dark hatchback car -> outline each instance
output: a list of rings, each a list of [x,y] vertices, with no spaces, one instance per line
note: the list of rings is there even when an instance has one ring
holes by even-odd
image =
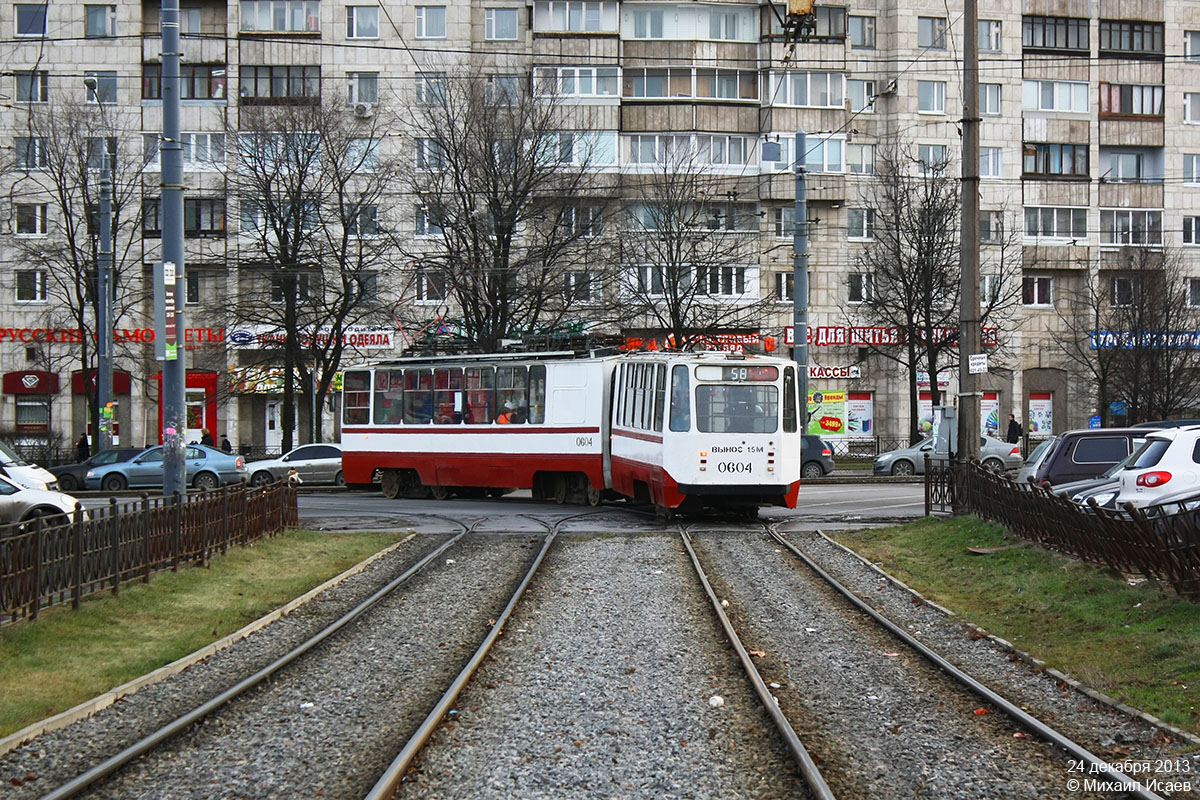
[[[85,476],[89,469],[110,464],[128,461],[143,451],[143,448],[117,448],[102,451],[81,462],[53,467],[48,470],[56,476],[60,490],[67,492],[83,489],[85,485]]]
[[[1121,461],[1138,448],[1153,431],[1147,427],[1139,428],[1083,429],[1064,432],[1049,439],[1032,452],[1017,476],[1020,483],[1031,478],[1039,484],[1057,485],[1097,477]]]
[[[809,479],[822,477],[831,473],[835,466],[831,448],[818,435],[802,435],[802,479]]]

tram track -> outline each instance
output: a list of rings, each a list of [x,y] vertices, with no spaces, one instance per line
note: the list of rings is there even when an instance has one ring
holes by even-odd
[[[780,712],[803,732],[802,737],[839,798],[894,796],[1014,797],[1079,797],[1072,771],[1100,777],[1109,791],[1089,795],[1158,798],[1157,794],[954,665],[866,603],[783,536],[773,523],[761,522],[769,543],[747,547],[745,532],[717,533],[699,538],[696,570],[706,563],[717,591],[712,595],[715,612],[724,617],[722,597],[742,636],[752,642],[762,667],[773,679]],[[696,532],[681,524],[680,535],[689,542]],[[799,577],[794,567],[797,562],[816,579]],[[952,750],[953,763],[938,763],[945,750]],[[787,563],[780,554],[787,551],[795,561]],[[952,793],[945,787],[959,783]]]

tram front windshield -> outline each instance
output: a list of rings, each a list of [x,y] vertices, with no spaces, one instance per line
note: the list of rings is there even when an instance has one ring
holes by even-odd
[[[779,411],[778,407],[779,395],[778,388],[773,384],[739,385],[722,385],[702,384],[696,387],[696,405],[697,427],[700,432],[715,433],[773,433],[777,430]]]

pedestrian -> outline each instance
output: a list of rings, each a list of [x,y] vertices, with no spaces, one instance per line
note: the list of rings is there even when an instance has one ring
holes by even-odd
[[[87,460],[90,455],[90,448],[87,435],[84,432],[80,437],[75,446],[76,450],[75,454],[77,463]]]
[[[1009,417],[1008,428],[1006,436],[1006,441],[1010,443],[1019,443],[1022,433],[1022,427],[1015,419],[1014,415],[1010,413]]]
[[[202,434],[199,444],[209,446],[214,446],[214,439],[208,428],[202,428]]]
[[[224,452],[228,453],[232,453],[233,448],[231,442],[226,434],[221,434],[221,440],[220,447]]]

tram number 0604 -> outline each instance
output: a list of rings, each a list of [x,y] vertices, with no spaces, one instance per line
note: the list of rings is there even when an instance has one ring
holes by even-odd
[[[752,463],[748,462],[719,462],[717,465],[717,471],[723,473],[752,473]]]
[[[576,440],[576,447],[589,448],[593,446],[593,437],[589,436],[578,436]]]

